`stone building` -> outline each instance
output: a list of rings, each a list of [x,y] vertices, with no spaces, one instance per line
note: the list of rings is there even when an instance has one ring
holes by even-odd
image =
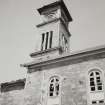
[[[40,42],[37,44],[40,44],[40,51],[34,52],[29,55],[33,58],[32,62],[21,65],[22,66],[27,68],[27,75],[26,79],[19,80],[8,83],[3,83],[1,84],[0,105],[104,105],[105,103],[105,80],[104,82],[105,74],[105,46],[101,46],[89,49],[88,49],[73,53],[70,52],[70,37],[71,35],[68,29],[68,25],[72,20],[72,18],[68,10],[63,1],[64,0],[60,0],[53,3],[44,6],[38,9],[38,11],[42,17],[43,21],[42,23],[37,25],[40,35],[37,36],[40,38]]]

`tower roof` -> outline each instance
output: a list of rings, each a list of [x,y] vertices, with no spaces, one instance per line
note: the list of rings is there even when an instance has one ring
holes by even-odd
[[[42,12],[49,9],[49,8],[53,8],[54,7],[59,6],[63,9],[66,14],[69,21],[72,21],[72,18],[66,6],[65,7],[65,2],[64,4],[63,0],[59,0],[57,1],[47,5],[45,5],[42,7],[38,9],[37,9],[40,14],[42,14]]]

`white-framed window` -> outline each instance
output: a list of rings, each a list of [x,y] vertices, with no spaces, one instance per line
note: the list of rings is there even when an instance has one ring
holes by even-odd
[[[102,75],[100,71],[94,70],[96,71],[92,71],[89,73],[90,85],[90,91],[93,92],[98,91],[102,91],[103,89],[102,79]]]
[[[59,96],[60,86],[60,84],[59,77],[55,76],[50,78],[49,87],[49,97],[55,97]]]
[[[88,78],[89,82],[88,80],[89,86],[89,92],[90,102],[88,103],[93,104],[100,104],[105,102],[104,99],[104,91],[103,76],[103,72],[99,69],[93,69],[89,71],[88,74]]]
[[[51,32],[42,33],[42,39],[41,46],[41,50],[46,50],[50,48],[52,48],[52,41],[53,35],[53,31],[49,31]]]

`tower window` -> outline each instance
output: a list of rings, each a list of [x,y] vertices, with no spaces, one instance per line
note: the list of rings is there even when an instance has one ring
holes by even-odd
[[[42,37],[42,39],[41,50],[43,50],[44,44],[45,34],[43,32]]]
[[[48,45],[48,41],[49,33],[48,31],[46,34],[46,42],[45,49],[47,49]]]
[[[50,42],[49,47],[50,49],[52,47],[52,43],[53,31],[50,31],[50,41],[49,44]]]
[[[68,48],[68,42],[65,36],[64,35],[63,33],[62,36],[62,47],[63,51],[67,52]]]
[[[59,95],[59,81],[58,77],[53,77],[52,79],[51,77],[49,88],[49,96],[51,97],[55,97]]]
[[[46,50],[50,48],[52,48],[52,43],[53,31],[51,31],[49,32],[44,33],[43,32],[42,37],[41,50]]]

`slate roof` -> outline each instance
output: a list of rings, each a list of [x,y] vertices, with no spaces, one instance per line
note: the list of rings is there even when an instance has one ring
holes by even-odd
[[[6,92],[15,90],[19,90],[24,89],[26,80],[25,78],[23,79],[21,79],[14,81],[2,83],[0,84],[1,86],[1,92]]]

